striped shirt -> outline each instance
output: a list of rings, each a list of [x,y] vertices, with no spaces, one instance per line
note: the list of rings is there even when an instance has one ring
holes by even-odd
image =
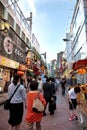
[[[21,86],[20,84],[17,90],[13,96],[11,100],[11,103],[20,103],[25,101],[26,99],[26,94],[25,90],[24,85],[21,84]],[[8,98],[12,97],[11,96],[14,92],[18,85],[13,85],[15,84],[11,83],[8,88]]]

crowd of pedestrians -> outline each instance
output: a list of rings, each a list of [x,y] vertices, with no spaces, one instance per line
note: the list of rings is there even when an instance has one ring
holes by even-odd
[[[70,116],[69,120],[71,121],[72,120],[72,116],[76,118],[76,104],[77,106],[76,98],[76,94],[80,92],[79,86],[74,89],[69,89],[71,88],[66,89],[68,85],[67,86],[67,81],[65,77],[60,78],[58,77],[52,78],[54,77],[45,77],[45,78],[43,81],[41,76],[31,78],[33,79],[31,79],[26,80],[28,81],[26,86],[25,88],[25,83],[23,79],[19,75],[15,74],[11,82],[11,83],[8,88],[8,96],[10,97],[15,90],[18,85],[19,85],[19,87],[11,100],[11,106],[9,112],[9,121],[8,119],[9,126],[9,130],[12,130],[14,126],[15,128],[15,130],[19,130],[20,128],[20,123],[21,125],[24,109],[24,105],[26,109],[25,119],[26,123],[28,126],[28,130],[33,130],[33,126],[35,122],[36,124],[36,130],[41,130],[41,121],[43,117],[47,115],[46,111],[49,110],[47,111],[51,114],[49,115],[54,115],[57,108],[56,107],[56,103],[57,97],[56,92],[59,91],[59,87],[61,87],[61,95],[64,97],[66,94],[66,90],[68,90],[67,93],[67,98],[69,102]],[[40,113],[37,113],[32,110],[32,108],[33,102],[39,90],[40,94],[40,99],[44,105],[44,111]],[[73,109],[75,113],[73,115]],[[28,87],[28,89],[26,88]],[[26,90],[27,89],[27,92]]]

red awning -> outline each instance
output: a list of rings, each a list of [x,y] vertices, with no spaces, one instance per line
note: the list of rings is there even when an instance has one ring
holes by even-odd
[[[39,70],[39,69],[35,64],[33,67],[34,70]]]
[[[35,76],[36,75],[40,75],[40,72],[38,71],[34,71]]]
[[[87,59],[83,59],[85,60],[80,60],[74,63],[73,66],[73,70],[75,70],[87,67]]]

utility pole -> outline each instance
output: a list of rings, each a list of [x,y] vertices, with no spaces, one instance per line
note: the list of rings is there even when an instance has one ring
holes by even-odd
[[[30,21],[30,30],[32,34],[32,12],[30,12],[30,17],[26,18],[27,21]]]
[[[46,53],[47,52],[43,53],[40,55],[44,55],[45,63],[46,61]]]

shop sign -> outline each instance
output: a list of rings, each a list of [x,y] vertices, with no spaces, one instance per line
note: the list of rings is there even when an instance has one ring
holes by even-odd
[[[20,64],[18,68],[18,70],[25,71],[27,70],[27,67],[24,65]]]
[[[31,65],[31,59],[30,58],[26,58],[26,61],[27,65]]]
[[[23,57],[22,53],[20,52],[21,51],[16,48],[15,50],[15,54],[16,54],[21,57]]]
[[[43,70],[46,68],[43,66],[40,68]]]
[[[6,37],[4,40],[4,48],[7,54],[9,54],[9,55],[13,53],[13,46],[12,41],[10,37]],[[20,50],[16,48],[15,50],[15,54],[21,57],[23,57],[23,55],[20,51]]]
[[[3,42],[4,46],[4,51],[5,49],[6,53],[10,55],[11,53],[12,55],[13,50],[13,46],[12,41],[10,37],[6,37],[4,40],[4,44]]]
[[[15,61],[9,59],[2,56],[0,56],[0,65],[5,66],[11,68],[17,69],[19,67],[19,63]]]

